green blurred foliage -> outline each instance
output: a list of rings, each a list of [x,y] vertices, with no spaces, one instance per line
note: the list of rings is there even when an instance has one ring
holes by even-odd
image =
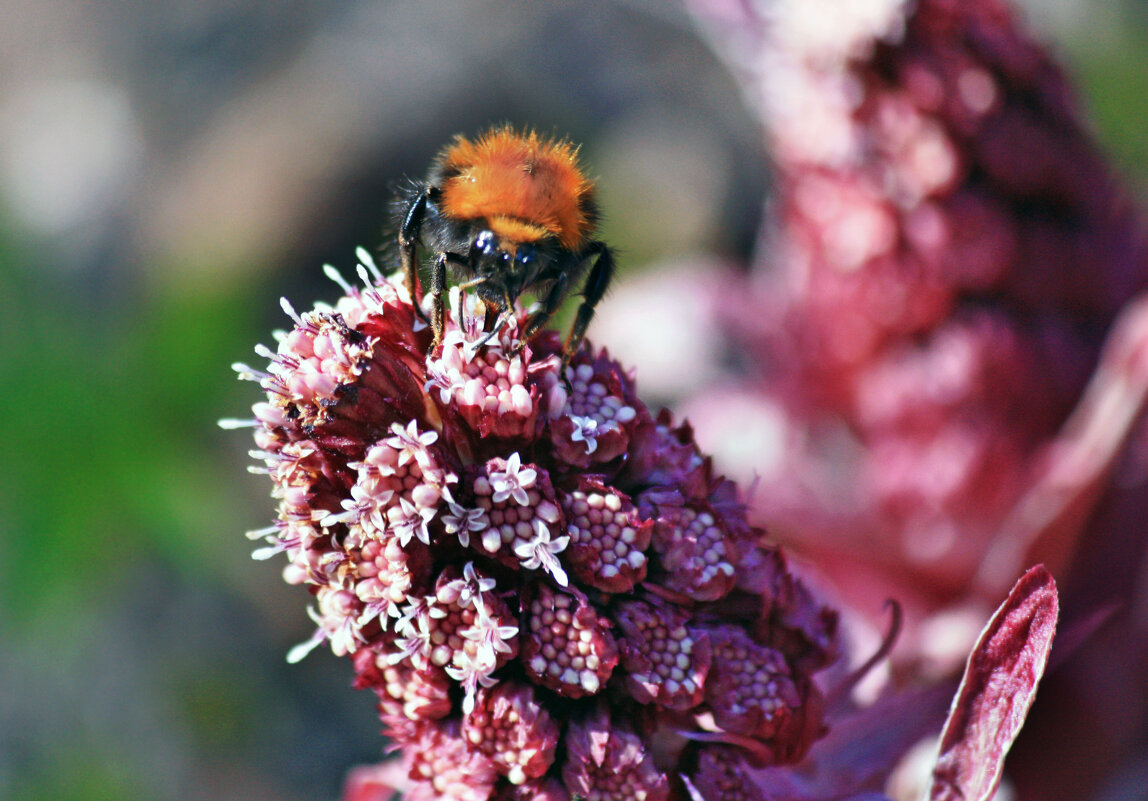
[[[1128,19],[1126,24],[1119,25],[1096,37],[1082,36],[1070,37],[1066,43],[1070,51],[1072,67],[1088,117],[1093,123],[1102,142],[1113,158],[1118,169],[1129,178],[1142,204],[1148,202],[1148,137],[1144,133],[1144,121],[1148,119],[1148,61],[1142,55],[1148,51],[1148,25]]]
[[[0,484],[5,510],[5,558],[0,570],[0,599],[5,607],[22,609],[9,619],[16,627],[39,618],[38,611],[90,593],[141,552],[156,549],[193,571],[211,563],[214,539],[235,537],[232,514],[223,513],[234,477],[223,475],[217,464],[218,440],[226,436],[213,425],[220,412],[236,399],[226,368],[236,354],[236,343],[250,336],[249,299],[241,287],[195,293],[187,290],[149,298],[142,302],[90,307],[66,276],[40,270],[31,255],[12,248],[10,236],[0,258],[0,274],[9,294],[0,325],[6,353],[0,363],[7,431],[0,441]]]
[[[104,801],[143,801],[149,797],[146,792],[121,765],[111,762],[96,760],[88,749],[81,749],[76,753],[60,752],[58,768],[47,775],[34,787],[16,793],[10,801]]]

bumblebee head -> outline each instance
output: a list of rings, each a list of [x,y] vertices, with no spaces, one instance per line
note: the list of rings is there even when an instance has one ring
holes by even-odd
[[[538,247],[532,243],[517,243],[501,241],[491,230],[482,230],[476,235],[471,248],[471,266],[477,278],[482,279],[477,288],[480,298],[501,307],[514,302],[525,288],[533,284],[539,273],[542,263]]]

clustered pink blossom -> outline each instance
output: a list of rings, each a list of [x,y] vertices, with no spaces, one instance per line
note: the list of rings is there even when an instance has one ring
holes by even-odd
[[[722,329],[750,369],[686,404],[703,437],[733,415],[760,417],[782,442],[774,464],[751,464],[763,476],[752,518],[814,559],[842,590],[872,611],[891,592],[913,610],[932,610],[963,600],[972,588],[992,603],[1024,565],[1040,558],[1061,569],[1083,529],[1079,522],[1057,527],[1064,515],[1025,513],[1030,494],[1069,443],[1055,441],[1091,379],[1108,378],[1096,369],[1107,335],[1135,294],[1148,288],[1148,250],[1142,223],[1090,136],[1060,68],[999,0],[873,0],[861,3],[779,0],[765,9],[717,0],[692,0],[691,6],[734,67],[761,116],[776,166],[776,196],[758,272],[721,284]],[[1084,495],[1098,469],[1058,478],[1065,493]],[[1126,439],[1131,425],[1112,414],[1112,428]],[[1094,458],[1111,465],[1118,447]],[[1131,387],[1143,383],[1118,364]]]
[[[743,441],[717,448],[716,431],[735,414],[739,431],[770,430],[777,456],[746,465],[762,474],[751,517],[827,574],[845,607],[870,616],[889,595],[905,603],[907,630],[898,650],[899,673],[952,671],[974,636],[969,609],[981,614],[1023,565],[1042,560],[1068,586],[1065,607],[1079,646],[1042,694],[1047,704],[1013,763],[1013,787],[1019,798],[1091,798],[1141,770],[1148,722],[1142,679],[1148,669],[1148,627],[1131,598],[1145,597],[1148,369],[1148,248],[1143,215],[1129,202],[1095,142],[1062,69],[1001,0],[865,0],[776,0],[767,4],[689,0],[720,54],[729,60],[761,119],[775,166],[776,194],[754,270],[711,281],[722,317],[708,327],[729,338],[712,349],[740,354],[741,375],[724,375],[685,405],[703,443],[731,461]]]
[[[345,292],[336,303],[299,314],[283,303],[295,326],[272,349],[257,349],[271,364],[265,371],[238,364],[240,376],[258,381],[268,398],[254,407],[255,456],[272,480],[279,511],[274,525],[251,534],[265,543],[256,556],[286,555],[285,579],[311,591],[316,635],[289,655],[294,661],[322,642],[354,665],[357,687],[374,691],[385,732],[401,755],[405,799],[647,801],[683,798],[692,776],[700,787],[717,787],[742,771],[797,762],[824,732],[824,700],[812,677],[838,657],[836,612],[820,605],[788,569],[782,554],[748,523],[734,484],[718,476],[694,443],[689,428],[651,413],[636,395],[634,378],[604,352],[585,345],[563,366],[558,337],[547,332],[526,343],[516,338],[520,317],[486,343],[475,301],[454,289],[443,344],[437,350],[400,282],[383,277],[361,250],[359,288],[328,271]],[[390,784],[368,772],[354,784],[363,798]],[[706,801],[742,798],[733,786]]]

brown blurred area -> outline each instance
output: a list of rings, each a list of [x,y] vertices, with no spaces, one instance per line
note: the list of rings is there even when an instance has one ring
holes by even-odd
[[[142,273],[150,286],[229,282],[270,265],[336,257],[347,240],[374,246],[384,234],[378,222],[392,183],[405,174],[421,175],[436,150],[454,134],[508,121],[586,142],[585,158],[602,174],[604,202],[615,218],[636,216],[645,229],[630,237],[646,255],[716,244],[744,247],[755,222],[751,213],[732,227],[720,216],[739,187],[750,198],[760,190],[764,172],[754,146],[755,132],[732,83],[678,9],[651,2],[598,2],[562,7],[519,2],[241,3],[96,4],[8,2],[4,36],[3,171],[6,201],[15,223],[52,244],[67,240],[65,257],[73,269]],[[179,266],[156,272],[157,263]]]

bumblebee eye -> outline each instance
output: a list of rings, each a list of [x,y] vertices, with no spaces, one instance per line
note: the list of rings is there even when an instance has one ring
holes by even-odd
[[[524,267],[532,264],[537,258],[537,250],[533,245],[526,244],[518,246],[515,256],[515,262]]]
[[[489,255],[496,249],[497,245],[493,232],[485,230],[476,235],[472,248],[484,255]]]

